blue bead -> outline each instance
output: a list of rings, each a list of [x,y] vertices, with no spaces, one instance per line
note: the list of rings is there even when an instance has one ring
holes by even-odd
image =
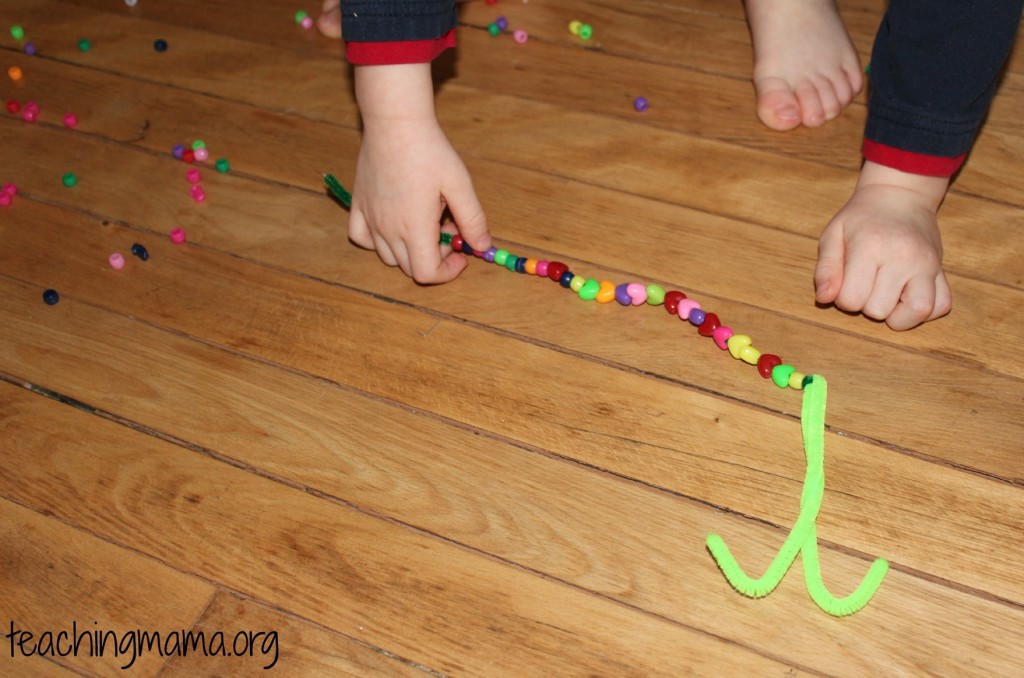
[[[508,26],[508,22],[507,18],[503,16],[500,16],[495,19],[495,22],[494,22],[501,31],[507,30]]]
[[[464,241],[462,245],[461,251],[465,254],[470,256],[474,256],[475,254],[474,250]]]
[[[185,148],[182,144],[175,144],[172,149],[172,153],[174,157],[178,159],[182,159]]]
[[[59,295],[56,290],[48,289],[43,292],[43,298],[44,302],[48,305],[53,305],[59,302]]]
[[[518,273],[525,273],[525,267],[526,257],[519,257],[516,262],[515,267],[515,271]]]
[[[690,323],[696,326],[700,326],[704,321],[706,317],[706,312],[699,308],[695,308],[690,311],[689,318],[688,318]]]
[[[569,288],[572,280],[576,275],[570,271],[566,271],[559,279],[559,283],[562,287]]]
[[[168,46],[167,42],[163,39],[159,39],[154,42],[154,49],[158,52],[163,52],[167,50]]]
[[[143,261],[148,260],[149,255],[147,249],[142,245],[138,243],[132,244],[131,253],[138,258]]]

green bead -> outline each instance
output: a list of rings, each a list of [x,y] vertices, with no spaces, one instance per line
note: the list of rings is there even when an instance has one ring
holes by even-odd
[[[647,298],[647,303],[651,305],[663,305],[666,292],[664,288],[655,284],[651,284],[646,286]]]
[[[794,366],[786,364],[781,364],[776,366],[772,369],[771,376],[774,383],[781,388],[786,388],[789,384],[790,377],[795,370]]]
[[[21,40],[24,36],[24,29],[19,25],[13,25],[10,30],[12,37],[16,40]]]
[[[507,260],[510,256],[510,253],[506,250],[500,249],[495,252],[494,259],[494,263],[500,266],[504,266]]]
[[[590,300],[594,300],[600,290],[600,282],[594,279],[588,279],[582,287],[578,290],[578,294],[581,299],[589,301]]]
[[[307,11],[300,10],[295,13],[294,19],[296,24],[300,24],[308,15]]]
[[[496,23],[492,23],[488,25],[488,32],[493,36],[498,36],[501,31],[499,27]]]
[[[445,232],[440,233],[440,243],[446,245],[450,245],[452,241],[453,234]]]
[[[83,38],[78,41],[78,47],[81,51],[85,52],[91,50],[91,42],[87,39]]]
[[[514,272],[516,271],[516,263],[519,257],[513,254],[509,254],[505,261],[504,265],[509,271]]]
[[[65,174],[62,178],[63,185],[70,188],[77,184],[77,178],[75,174],[70,172]]]
[[[230,168],[230,162],[225,158],[220,158],[215,162],[215,167],[218,172],[225,173],[229,172]]]
[[[201,140],[195,140],[192,144],[191,146],[193,150],[195,150],[201,148],[205,148],[205,142]]]
[[[579,37],[584,40],[588,40],[592,37],[593,33],[593,29],[591,25],[584,23],[579,28]]]

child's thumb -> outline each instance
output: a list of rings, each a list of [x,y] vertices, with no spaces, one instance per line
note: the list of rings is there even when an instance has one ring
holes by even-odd
[[[844,275],[845,253],[845,245],[842,235],[842,229],[836,228],[826,228],[819,241],[819,253],[818,260],[814,275],[815,291],[815,298],[818,303],[826,304],[834,302],[838,295],[841,288]]]
[[[491,247],[491,237],[488,229],[486,216],[470,182],[457,186],[445,194],[447,205],[453,216],[460,234],[463,238],[474,250],[483,251]]]

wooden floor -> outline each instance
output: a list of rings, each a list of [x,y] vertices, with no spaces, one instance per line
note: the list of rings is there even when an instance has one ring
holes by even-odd
[[[346,241],[346,213],[322,189],[322,171],[351,183],[359,141],[358,117],[340,44],[293,25],[293,12],[318,9],[317,0],[138,0],[4,0],[0,10],[2,68],[21,66],[24,79],[0,81],[1,98],[40,102],[38,123],[0,113],[0,180],[21,189],[0,222],[0,675],[129,675],[207,675],[294,675],[611,676],[752,675],[1020,675],[1024,667],[1024,208],[1024,53],[1017,51],[976,149],[940,213],[955,308],[949,317],[905,334],[812,302],[817,233],[851,193],[858,165],[865,97],[821,129],[779,134],[764,129],[753,116],[749,36],[738,1],[475,0],[462,6],[457,57],[439,62],[438,116],[470,168],[496,241],[519,254],[561,259],[587,277],[658,283],[690,294],[764,349],[829,380],[825,496],[818,523],[824,581],[837,595],[852,591],[876,556],[893,566],[871,605],[851,618],[829,618],[808,598],[799,561],[771,596],[753,601],[733,591],[703,545],[707,533],[719,532],[751,573],[768,567],[798,513],[804,470],[798,392],[779,389],[662,310],[582,302],[556,285],[476,261],[451,285],[423,288]],[[248,656],[129,654],[43,651],[37,640],[74,630],[95,634],[218,632]],[[206,203],[194,203],[173,144],[203,138],[213,155],[202,169]],[[865,63],[883,1],[851,0],[841,7]],[[524,46],[484,30],[498,13],[532,36]],[[7,29],[21,24],[40,52],[29,58]],[[586,44],[565,29],[572,18],[591,22],[595,37]],[[185,228],[190,242],[175,246],[166,234]],[[116,250],[129,260],[123,271],[106,264]],[[136,241],[149,249],[148,262],[129,255]],[[42,304],[46,287],[60,291],[58,305]],[[644,115],[631,109],[638,94],[652,103]],[[77,130],[60,123],[66,110],[78,114]],[[220,156],[231,160],[229,175],[211,168]]]

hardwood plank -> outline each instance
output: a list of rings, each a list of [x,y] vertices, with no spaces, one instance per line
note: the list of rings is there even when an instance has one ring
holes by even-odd
[[[59,223],[62,234],[74,233],[78,247],[55,257],[3,262],[5,268],[40,286],[43,279],[75,298],[113,308],[120,312],[329,379],[632,478],[779,524],[789,524],[804,472],[800,454],[780,456],[763,445],[766,440],[790,440],[787,449],[799,450],[797,423],[693,389],[636,376],[601,363],[559,353],[354,292],[259,267],[196,247],[175,249],[165,241],[152,245],[153,257],[140,274],[111,286],[112,277],[86,274],[111,238],[126,243],[133,235],[110,225],[106,237],[88,233],[74,218]],[[1024,599],[1024,579],[1011,568],[992,569],[989,552],[976,552],[971,545],[1011,542],[1024,526],[1024,509],[1019,504],[1020,488],[928,463],[834,434],[829,439],[831,465],[844,470],[836,477],[835,513],[822,516],[821,525],[860,552],[874,553],[883,542],[910,566],[1013,600]],[[56,237],[45,224],[52,219],[40,219],[33,234],[44,241]],[[582,322],[588,307],[576,304],[561,311]],[[986,512],[980,528],[972,517],[975,506]],[[479,366],[474,370],[452,370],[452,363]],[[566,409],[562,392],[574,394],[572,407]],[[557,390],[550,388],[552,375],[559,375]],[[937,518],[937,504],[949,507]],[[735,450],[744,451],[737,467]],[[868,522],[850,519],[869,514]],[[534,395],[524,403],[523,390]],[[694,451],[690,437],[702,446]]]
[[[231,593],[220,591],[194,628],[209,633],[237,629],[268,634],[257,639],[257,648],[252,655],[206,657],[199,655],[172,658],[161,672],[161,676],[234,675],[253,675],[265,670],[299,676],[419,676],[430,675],[424,669],[415,667],[378,649],[371,648],[312,623]],[[277,635],[270,639],[271,632]]]
[[[985,655],[993,669],[1019,660],[1014,642],[983,650],[973,645],[988,636],[962,631],[981,621],[998,629],[1020,625],[1019,610],[894,571],[860,623],[824,619],[810,608],[797,573],[768,601],[749,602],[729,592],[699,545],[708,530],[725,531],[748,563],[764,564],[783,538],[778,531],[752,521],[722,515],[707,506],[602,475],[401,409],[359,396],[338,387],[219,351],[72,301],[63,306],[59,321],[36,328],[16,320],[22,313],[4,311],[0,318],[15,330],[24,348],[17,352],[24,365],[20,377],[40,385],[63,383],[65,396],[89,399],[90,404],[203,448],[212,449],[260,473],[280,477],[543,574],[737,642],[823,672],[876,671],[971,670],[961,659]],[[827,580],[842,589],[852,587],[867,567],[863,559],[838,552],[825,555]],[[4,288],[0,299],[23,299],[21,287]],[[168,420],[165,414],[186,404],[191,416]],[[8,369],[10,349],[0,345],[0,369]],[[781,637],[768,629],[786,627]],[[764,626],[762,614],[777,622]],[[753,613],[756,623],[740,621]]]
[[[14,475],[2,466],[0,476],[5,492],[30,506],[47,505],[54,515],[116,542],[131,542],[138,550],[277,607],[284,607],[321,625],[445,673],[535,675],[601,673],[637,675],[717,673],[724,666],[761,675],[789,675],[804,672],[715,637],[532,574],[496,560],[257,475],[72,408],[54,408],[38,397],[4,383],[0,388],[1,412],[18,454],[33,460],[32,468]],[[120,469],[114,487],[109,481],[108,468]]]
[[[147,651],[119,640],[139,629],[164,635],[190,628],[212,598],[214,590],[210,584],[143,555],[66,524],[45,502],[29,508],[8,500],[10,484],[5,481],[0,486],[0,586],[0,615],[5,623],[1,670],[8,675],[62,675],[54,663],[71,670],[106,676],[123,675],[126,668],[148,675],[155,674],[167,660],[157,650]],[[4,438],[14,449],[6,454],[0,478],[19,473],[19,464],[33,464],[32,458],[19,449],[19,427],[32,428],[38,446],[57,444],[61,436],[46,430],[38,423],[68,408],[60,404],[22,392],[13,401],[3,397]],[[65,470],[51,467],[54,482],[66,485],[66,500],[75,503],[79,488]],[[43,415],[34,423],[13,420],[22,403]],[[102,648],[95,641],[94,631],[114,633]],[[106,468],[98,481],[107,486],[114,484]],[[0,390],[8,393],[18,390],[4,383]],[[18,648],[14,643],[23,638],[26,644]],[[86,446],[94,442],[86,439],[79,442]],[[57,635],[66,633],[62,642]]]

